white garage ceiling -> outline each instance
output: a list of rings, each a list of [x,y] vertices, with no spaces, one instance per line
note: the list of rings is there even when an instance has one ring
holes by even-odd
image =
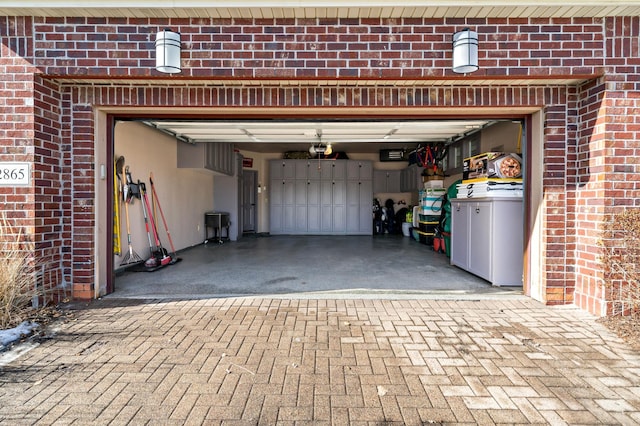
[[[278,152],[307,150],[313,144],[320,143],[331,144],[334,151],[361,152],[377,152],[381,149],[395,149],[410,148],[420,144],[435,142],[449,143],[459,138],[494,124],[495,121],[480,119],[461,120],[395,121],[378,120],[374,121],[309,121],[305,120],[285,121],[222,121],[200,120],[144,120],[143,123],[167,134],[171,135],[184,142],[192,143],[201,142],[232,142],[240,149],[256,152]]]

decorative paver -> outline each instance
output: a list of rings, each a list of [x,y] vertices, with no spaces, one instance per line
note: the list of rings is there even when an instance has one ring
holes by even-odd
[[[77,311],[74,320],[60,325],[55,335],[43,340],[13,361],[1,362],[8,354],[0,354],[0,423],[155,424],[495,424],[533,423],[544,424],[640,424],[640,356],[589,315],[571,307],[547,307],[528,299],[465,300],[271,299],[258,297],[170,301],[127,301],[105,298]]]

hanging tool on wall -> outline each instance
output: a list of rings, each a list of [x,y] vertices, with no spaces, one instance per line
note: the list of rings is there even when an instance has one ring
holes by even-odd
[[[123,194],[125,209],[125,215],[127,235],[128,250],[120,264],[122,266],[138,264],[144,261],[133,249],[131,241],[131,235],[129,215],[129,203],[132,202],[133,198],[132,194],[136,191],[133,187],[133,183],[131,181],[131,177],[128,166],[124,167],[122,172],[126,179],[126,183],[123,188]]]
[[[123,180],[122,171],[124,164],[124,156],[119,156],[114,163],[114,171],[113,178],[114,182],[113,195],[113,254],[120,256],[122,253],[121,247],[120,224],[120,205],[122,194]]]
[[[147,195],[145,182],[138,181],[138,184],[144,205],[143,208],[143,214],[146,208],[149,224],[153,234],[155,243],[155,249],[152,247],[150,258],[145,262],[145,266],[150,269],[149,271],[158,269],[158,267],[166,266],[172,262],[172,258],[168,254],[167,250],[162,245],[159,237],[155,220],[152,214],[152,209]]]
[[[171,264],[176,263],[182,259],[177,257],[176,252],[167,223],[167,222],[160,204],[160,201],[157,195],[153,179],[153,173],[150,173],[149,179],[152,192],[152,200],[157,207],[160,213],[163,222],[164,228],[168,238],[171,248],[172,252],[170,254],[171,260]]]

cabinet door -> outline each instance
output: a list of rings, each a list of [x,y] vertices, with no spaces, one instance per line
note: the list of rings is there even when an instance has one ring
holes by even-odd
[[[277,235],[283,233],[283,205],[270,205],[270,233],[273,235]]]
[[[333,189],[333,182],[330,180],[324,180],[320,182],[320,194],[321,210],[320,214],[321,232],[324,233],[331,233],[333,228],[333,195],[332,197]]]
[[[400,192],[408,192],[410,191],[407,191],[408,185],[408,181],[407,174],[408,176],[408,171],[407,169],[403,169],[400,173]]]
[[[285,182],[282,180],[271,180],[270,185],[271,185],[270,192],[271,190],[270,199],[270,205],[284,205],[284,192]]]
[[[505,200],[495,199],[492,203],[492,246],[493,252],[491,278],[493,285],[521,286],[523,277],[524,239],[524,218],[522,201]]]
[[[373,193],[382,193],[386,192],[387,178],[387,171],[383,170],[373,170]]]
[[[216,170],[216,165],[215,161],[217,157],[216,149],[219,145],[216,143],[202,143],[203,147],[204,164],[204,168],[212,170]]]
[[[362,234],[371,235],[373,232],[372,201],[373,196],[372,185],[372,181],[363,180],[365,181],[360,182],[359,189],[359,233]]]
[[[451,204],[451,218],[452,222],[451,227],[451,255],[450,260],[451,264],[467,269],[469,264],[469,243],[468,239],[469,231],[469,226],[468,207],[467,203],[457,202],[454,199]]]
[[[419,190],[423,188],[423,184],[422,173],[423,169],[414,164],[403,170],[403,175],[401,178],[401,192],[410,192]]]
[[[321,227],[321,184],[319,180],[313,180],[309,179],[307,187],[307,227],[308,233],[313,234],[321,233],[322,228]]]
[[[373,171],[372,162],[370,161],[360,161],[359,164],[359,179],[363,181],[372,179]]]
[[[212,170],[229,175],[233,175],[233,166],[235,157],[232,144],[226,143],[206,143],[207,148],[205,157],[207,163],[206,167]]]
[[[395,193],[402,192],[400,188],[401,172],[402,171],[396,170],[392,171],[387,171],[387,192],[391,193]]]
[[[469,258],[469,271],[487,280],[491,280],[492,261],[492,236],[491,232],[492,210],[492,204],[489,202],[474,202],[469,204],[469,244],[470,251]]]
[[[346,166],[346,175],[347,179],[351,180],[355,180],[359,179],[359,164],[358,162],[353,160],[348,160]]]
[[[373,175],[372,163],[369,161],[365,161],[351,160],[347,162],[347,180],[371,180]]]
[[[307,231],[308,211],[307,204],[307,192],[308,180],[295,179],[295,234],[305,234]]]
[[[350,180],[346,182],[346,199],[347,203],[346,210],[346,232],[349,234],[357,234],[359,231],[360,207],[360,186],[361,182]]]
[[[307,179],[311,180],[330,179],[331,173],[330,165],[325,161],[319,162],[316,160],[309,160],[307,163]],[[329,177],[322,177],[325,175]]]
[[[296,160],[292,160],[288,159],[290,160],[283,160],[283,178],[286,179],[293,179],[295,178],[296,166]]]
[[[284,186],[282,180],[271,180],[270,183],[271,187],[270,202],[270,233],[275,235],[283,232],[283,202]]]
[[[346,181],[335,180],[332,182],[333,220],[332,232],[338,234],[346,232]]]
[[[269,176],[271,180],[282,180],[284,175],[284,169],[285,163],[281,160],[272,160],[269,164],[269,170],[270,176]]]
[[[348,160],[334,160],[336,161],[331,161],[332,165],[331,170],[332,168],[332,173],[331,178],[335,180],[345,180]]]
[[[401,189],[400,187],[401,192],[411,192],[417,190],[414,185],[415,177],[415,165],[412,165],[402,170],[401,177]]]
[[[283,180],[283,231],[290,234],[295,232],[295,187],[294,180]]]
[[[306,180],[308,178],[309,164],[310,166],[309,161],[303,160],[298,160],[294,163],[295,171],[295,178],[298,179],[302,179]]]
[[[347,190],[346,229],[347,234],[366,234],[370,235],[372,232],[372,181],[368,180],[362,181],[346,181]]]

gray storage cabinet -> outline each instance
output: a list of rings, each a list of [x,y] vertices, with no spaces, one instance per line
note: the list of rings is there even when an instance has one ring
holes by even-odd
[[[275,235],[280,234],[327,234],[331,235],[348,234],[361,234],[370,235],[372,231],[371,219],[372,191],[372,165],[370,161],[339,160],[288,160],[270,160],[270,233]]]
[[[500,199],[477,198],[479,199],[455,199],[451,201],[452,216],[451,241],[451,263],[484,279],[496,286],[522,286],[524,248],[523,243],[523,208],[522,199]]]
[[[400,182],[400,192],[410,192],[417,191],[423,188],[423,180],[422,173],[424,169],[415,164],[412,164],[406,168],[401,171]]]
[[[382,170],[374,169],[373,174],[373,193],[397,193],[401,192],[401,170]]]
[[[234,145],[230,143],[209,142],[190,144],[182,142],[178,142],[177,147],[177,168],[196,168],[208,170],[231,176],[234,174],[234,164],[236,157],[234,150]]]

